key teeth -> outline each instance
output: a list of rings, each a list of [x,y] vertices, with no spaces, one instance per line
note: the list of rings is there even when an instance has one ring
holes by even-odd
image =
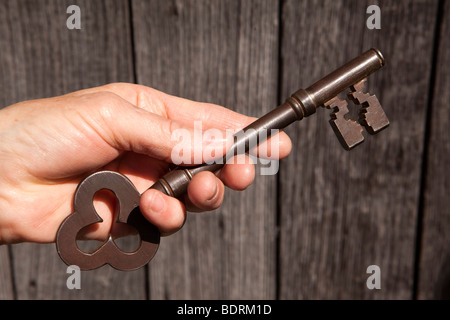
[[[389,125],[389,121],[380,104],[376,96],[369,93],[364,92],[366,83],[366,79],[364,79],[350,87],[350,91],[347,95],[350,100],[356,105],[361,106],[359,113],[359,117],[358,121],[345,118],[349,111],[347,101],[342,99],[337,96],[325,103],[324,107],[332,110],[330,123],[339,141],[346,150],[350,150],[364,141],[364,137],[362,133],[363,129],[362,124],[371,135],[376,134],[385,128]]]
[[[351,90],[348,94],[349,99],[351,99],[356,105],[360,105],[361,107],[359,114],[359,122],[366,127],[367,131],[372,135],[377,133],[389,126],[389,121],[381,106],[380,102],[376,96],[369,93],[364,92],[366,85],[366,79],[364,79],[349,88]]]
[[[363,128],[355,121],[350,119],[346,119],[345,116],[349,111],[347,101],[335,97],[329,101],[324,104],[325,107],[334,111],[330,115],[331,118],[329,122],[338,139],[341,144],[346,150],[350,150],[364,141],[364,137],[362,134]]]

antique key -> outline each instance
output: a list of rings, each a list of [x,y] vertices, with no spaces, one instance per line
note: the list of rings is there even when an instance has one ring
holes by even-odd
[[[56,239],[57,251],[64,262],[69,265],[76,265],[83,270],[95,269],[107,263],[118,270],[132,270],[142,267],[152,259],[159,247],[160,237],[158,229],[146,220],[139,211],[140,194],[128,178],[118,173],[109,171],[100,171],[89,176],[80,183],[74,195],[74,212],[65,219],[59,228]],[[178,168],[169,172],[161,178],[151,187],[171,196],[179,198],[186,193],[188,184],[194,175],[203,171],[216,172],[233,156],[243,152],[247,152],[252,148],[251,141],[257,141],[262,131],[266,133],[263,137],[268,138],[274,129],[283,129],[292,123],[314,114],[317,108],[321,106],[332,110],[330,123],[341,144],[348,150],[363,142],[363,125],[370,134],[375,134],[388,126],[389,122],[376,96],[364,92],[366,77],[384,66],[384,58],[378,50],[370,49],[312,85],[306,89],[300,89],[279,106],[234,135],[234,143],[225,156],[216,162],[195,167]],[[111,190],[118,199],[118,222],[129,224],[137,229],[141,242],[139,248],[132,252],[124,252],[116,246],[111,236],[99,248],[92,252],[84,252],[75,244],[78,231],[91,224],[102,222],[93,205],[93,198],[96,192],[103,189]],[[338,94],[349,88],[348,96],[359,108],[359,122],[344,118],[348,111],[348,101],[339,98]]]

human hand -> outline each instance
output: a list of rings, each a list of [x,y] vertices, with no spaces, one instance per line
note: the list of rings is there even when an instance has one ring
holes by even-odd
[[[215,105],[196,102],[168,95],[153,89],[138,85],[118,83],[80,91],[57,97],[22,102],[0,110],[0,243],[30,242],[53,243],[60,224],[72,211],[72,198],[78,184],[89,174],[101,170],[112,170],[128,176],[141,194],[140,205],[142,214],[159,229],[163,236],[176,232],[184,224],[186,211],[205,211],[217,209],[223,201],[225,185],[236,190],[243,190],[251,184],[254,178],[254,167],[249,160],[244,164],[226,164],[216,175],[210,172],[198,173],[190,182],[185,203],[148,188],[169,170],[172,149],[180,142],[170,139],[174,130],[185,129],[193,134],[194,121],[201,121],[203,129],[214,128],[222,130],[242,128],[251,123],[254,119]],[[111,193],[99,190],[94,200],[94,205],[103,222],[84,228],[79,236],[85,239],[105,239],[110,233],[119,236],[130,232],[128,225],[114,223],[114,199]],[[287,156],[292,148],[288,136],[281,131],[278,145],[280,158]],[[191,145],[186,147],[191,156],[205,145]]]

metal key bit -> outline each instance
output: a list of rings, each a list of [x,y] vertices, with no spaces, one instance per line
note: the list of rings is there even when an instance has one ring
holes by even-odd
[[[376,96],[368,93],[363,93],[366,83],[366,79],[361,80],[361,81],[350,87],[351,91],[348,96],[355,104],[363,106],[360,110],[359,118],[361,123],[366,127],[367,131],[371,134],[375,134],[386,128],[389,124],[389,121]]]
[[[348,96],[355,104],[361,106],[359,114],[359,123],[353,120],[344,117],[349,112],[348,108],[348,104],[346,100],[339,99],[337,96],[324,104],[325,107],[333,110],[331,117],[330,123],[336,135],[344,148],[348,150],[353,148],[364,141],[364,137],[362,133],[363,129],[360,124],[366,127],[367,131],[371,134],[375,134],[388,126],[389,122],[376,96],[363,92],[365,87],[366,80],[365,78],[351,87]]]
[[[364,141],[364,137],[362,133],[363,129],[360,124],[353,120],[344,118],[349,112],[347,100],[339,99],[337,96],[332,99],[324,104],[325,107],[334,110],[331,114],[331,118],[330,123],[339,141],[344,148],[348,150],[356,146]]]
[[[128,179],[116,172],[104,171],[92,174],[80,183],[74,197],[74,212],[65,219],[58,230],[56,241],[58,254],[67,265],[76,265],[84,270],[95,269],[107,263],[120,270],[131,270],[141,267],[150,261],[158,249],[160,237],[159,231],[142,216],[138,207],[140,195]],[[332,125],[342,144],[349,149],[363,141],[362,128],[359,123],[343,118],[348,111],[347,101],[337,98],[338,94],[350,88],[349,96],[356,104],[361,106],[360,121],[373,134],[386,127],[389,123],[376,97],[363,92],[365,78],[382,67],[385,61],[379,50],[371,49],[336,70],[308,88],[298,90],[281,105],[243,129],[234,136],[234,143],[225,156],[215,163],[202,165],[195,167],[174,169],[161,178],[151,187],[171,196],[180,198],[186,193],[188,184],[194,175],[203,171],[217,172],[233,156],[243,152],[248,152],[252,147],[252,141],[258,141],[263,131],[266,139],[271,135],[273,129],[282,129],[291,124],[315,113],[319,106],[335,109],[332,115]],[[92,203],[94,193],[103,189],[114,191],[119,203],[118,222],[130,224],[138,230],[141,240],[141,246],[134,252],[124,252],[117,247],[111,237],[96,251],[87,253],[78,248],[76,244],[76,237],[79,231],[87,225],[103,221],[96,213]]]

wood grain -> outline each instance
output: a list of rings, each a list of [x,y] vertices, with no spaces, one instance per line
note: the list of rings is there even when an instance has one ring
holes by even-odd
[[[390,127],[376,136],[366,137],[365,143],[349,153],[341,148],[328,124],[328,112],[321,110],[313,118],[304,120],[299,126],[287,130],[294,142],[293,154],[282,165],[280,175],[281,229],[279,298],[284,299],[407,299],[412,297],[415,245],[424,132],[428,89],[432,54],[433,35],[437,3],[426,1],[384,1],[380,3],[382,23],[381,30],[367,30],[366,25],[366,7],[372,3],[360,1],[285,1],[282,12],[282,97],[301,87],[306,87],[318,78],[371,47],[379,48],[386,58],[386,67],[368,80],[370,91],[377,94],[391,122]],[[367,269],[371,264],[381,267],[381,290],[370,290],[366,287]]]
[[[450,138],[448,131],[450,120],[450,108],[449,104],[450,98],[450,45],[448,41],[450,34],[450,4],[447,0],[442,7],[440,31],[440,39],[437,54],[435,81],[433,91],[432,105],[430,117],[430,132],[427,159],[427,167],[424,173],[426,176],[424,196],[423,227],[423,234],[421,246],[421,253],[419,266],[417,298],[422,299],[450,299],[450,236],[448,231],[450,227],[450,214],[449,199],[450,189],[449,174],[450,152]]]
[[[13,280],[14,282],[13,276],[11,272],[11,263],[7,246],[3,245],[4,246],[0,246],[0,300],[9,300],[14,299]]]
[[[278,5],[277,1],[133,1],[133,9],[137,64],[137,76],[138,82],[172,94],[195,100],[219,104],[248,115],[257,116],[275,107],[277,101]],[[177,234],[163,239],[158,253],[150,266],[150,298],[155,299],[267,299],[275,298],[276,236],[276,176],[258,177],[252,187],[241,193],[228,190],[223,206],[213,213],[189,214],[186,225]]]
[[[0,108],[24,100],[47,97],[117,81],[140,83],[185,98],[218,104],[252,116],[260,116],[274,107],[299,88],[305,88],[335,68],[371,47],[378,47],[386,57],[387,66],[368,79],[369,91],[377,95],[392,125],[376,136],[366,135],[366,142],[349,152],[342,149],[328,123],[329,110],[322,110],[286,130],[293,140],[293,153],[281,163],[280,176],[261,176],[259,165],[254,185],[242,192],[227,190],[224,205],[214,212],[190,213],[185,227],[175,235],[162,239],[160,250],[147,269],[124,273],[108,267],[82,273],[82,290],[71,291],[66,288],[66,268],[57,255],[54,245],[22,244],[0,247],[0,299],[410,299],[450,298],[450,261],[448,229],[450,225],[448,167],[450,154],[449,125],[450,49],[450,5],[448,1],[416,0],[393,1],[320,0],[211,0],[38,0],[3,0],[0,5]],[[66,8],[73,4],[81,6],[82,30],[68,30]],[[377,3],[381,9],[381,30],[368,30],[366,7]],[[369,290],[366,286],[368,265],[378,265],[381,269],[381,290]],[[439,47],[435,47],[435,25],[440,14]],[[437,58],[436,75],[431,74],[432,58]],[[418,283],[413,282],[416,262]]]
[[[0,58],[0,105],[4,106],[23,100],[54,96],[81,89],[118,81],[133,82],[133,68],[129,11],[129,4],[127,0],[85,1],[69,1],[49,0],[41,1],[8,1],[0,2],[0,44],[2,51]],[[68,290],[66,286],[66,267],[59,258],[54,245],[28,244],[12,245],[12,250],[16,295],[18,299],[145,299],[145,269],[129,273],[120,272],[107,267],[90,272],[83,272],[81,278],[81,290]],[[70,30],[66,28],[67,7],[73,4],[80,5],[82,30]]]

